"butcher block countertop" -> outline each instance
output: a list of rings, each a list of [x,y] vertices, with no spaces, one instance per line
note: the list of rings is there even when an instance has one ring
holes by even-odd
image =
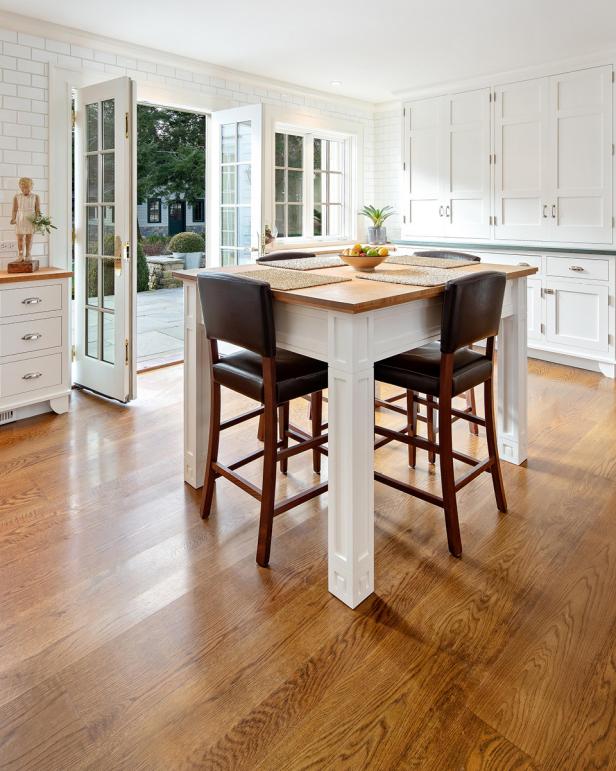
[[[48,267],[44,267],[32,273],[10,274],[5,271],[0,271],[0,285],[15,283],[19,283],[31,281],[37,281],[49,279],[61,279],[71,277],[73,273],[60,268]]]

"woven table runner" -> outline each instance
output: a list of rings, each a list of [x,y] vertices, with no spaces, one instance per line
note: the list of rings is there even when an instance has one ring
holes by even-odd
[[[266,263],[272,267],[302,271],[307,271],[322,268],[339,267],[345,264],[340,258],[335,255],[323,255],[321,256],[273,261]]]
[[[445,284],[451,279],[458,278],[464,275],[468,275],[466,272],[457,270],[432,268],[424,268],[418,267],[405,270],[388,271],[384,270],[376,270],[372,273],[355,273],[356,278],[382,282],[418,286],[437,286]]]
[[[278,268],[268,268],[261,269],[243,272],[237,275],[254,280],[264,281],[270,285],[272,289],[285,291],[289,290],[300,289],[343,282],[352,280],[350,278],[339,276],[329,276],[318,274]]]
[[[477,262],[460,258],[451,259],[423,257],[418,255],[395,254],[388,257],[386,261],[387,263],[421,267],[427,267],[441,269],[453,269],[474,264]]]

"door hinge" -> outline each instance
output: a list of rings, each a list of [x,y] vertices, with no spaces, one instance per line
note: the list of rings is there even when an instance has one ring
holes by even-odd
[[[71,119],[72,127],[74,130],[76,123],[76,113],[74,108],[75,107],[71,108]]]
[[[74,227],[72,229],[71,235],[71,239],[73,246],[76,242],[76,231]]]
[[[73,344],[71,347],[71,360],[72,362],[76,361],[76,346]]]
[[[129,343],[128,339],[125,339],[125,364],[128,365],[129,363]]]
[[[129,137],[129,114],[127,111],[125,114],[125,138],[128,139]]]

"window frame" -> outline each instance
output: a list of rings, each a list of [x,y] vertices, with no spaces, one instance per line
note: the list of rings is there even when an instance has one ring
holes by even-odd
[[[192,205],[192,223],[205,223],[205,198],[197,199],[197,203]],[[201,216],[199,219],[196,215],[196,211],[198,205],[201,210]]]
[[[148,224],[162,224],[162,199],[159,197],[152,197],[147,199],[147,220]],[[158,211],[158,220],[151,219],[150,205],[152,202],[156,202]]]
[[[290,134],[303,137],[303,236],[279,236],[276,241],[281,245],[297,245],[309,243],[317,245],[344,243],[354,240],[356,236],[356,218],[352,215],[356,207],[353,192],[353,179],[356,173],[355,167],[356,159],[356,138],[353,134],[303,127],[287,123],[275,122],[271,136],[272,159],[271,170],[271,195],[272,219],[275,224],[276,217],[276,168],[283,168],[276,165],[276,133]],[[342,177],[342,233],[336,236],[326,235],[314,235],[314,139],[331,140],[342,143],[343,166]]]

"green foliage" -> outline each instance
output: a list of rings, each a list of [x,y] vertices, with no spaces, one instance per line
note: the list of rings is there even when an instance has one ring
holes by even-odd
[[[170,238],[168,236],[158,235],[150,235],[142,239],[140,243],[142,244],[146,256],[157,256],[171,254],[168,246]]]
[[[145,203],[149,197],[180,198],[185,200],[192,205],[205,196],[205,116],[159,107],[139,104],[137,115],[138,138],[137,143],[138,187],[137,194],[139,203]]]
[[[202,235],[194,232],[183,232],[175,235],[169,242],[169,249],[175,253],[180,253],[203,252],[205,247],[205,242]]]
[[[380,209],[370,205],[366,205],[361,209],[359,213],[369,218],[372,222],[374,227],[382,227],[385,221],[394,214],[394,208],[391,206],[386,206]]]
[[[49,216],[41,214],[35,215],[30,218],[33,225],[34,232],[39,234],[48,235],[52,229],[57,229],[56,225],[53,225]]]
[[[142,243],[138,241],[137,250],[137,292],[147,291],[149,287],[149,275],[146,257]]]

